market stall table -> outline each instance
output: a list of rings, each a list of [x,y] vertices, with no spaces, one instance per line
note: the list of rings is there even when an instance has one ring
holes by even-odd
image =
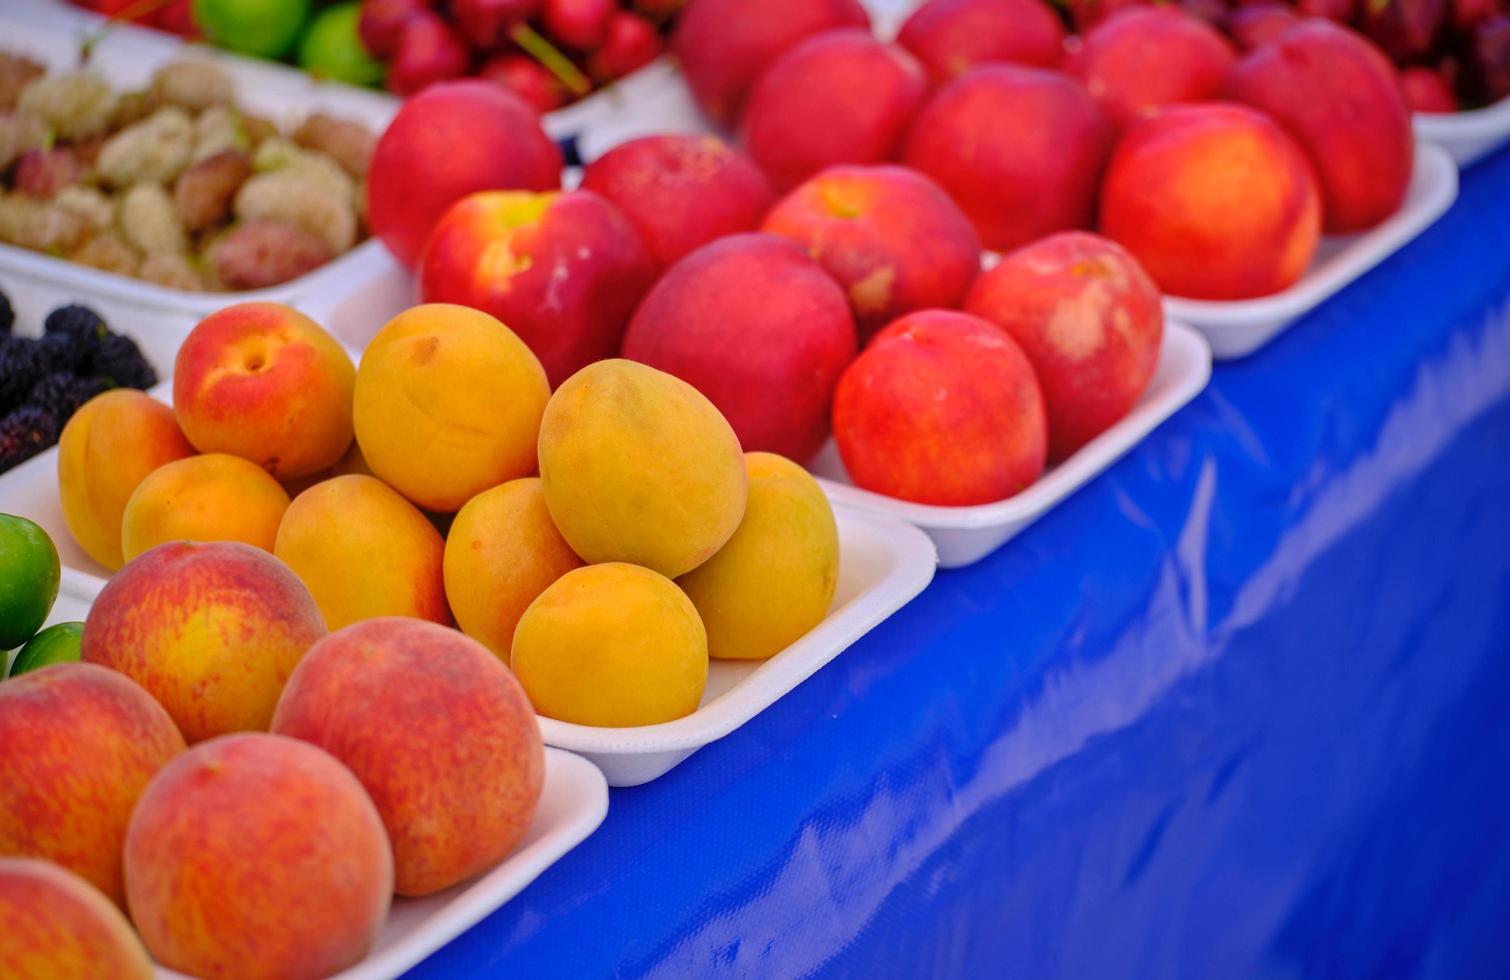
[[[1501,969],[1510,946],[1510,827],[1504,816],[1510,760],[1510,456],[1510,150],[1464,173],[1461,199],[1440,223],[1256,356],[1219,367],[1208,390],[1108,472],[995,555],[970,568],[942,573],[920,598],[752,722],[650,785],[615,791],[602,829],[507,906],[415,969],[411,976],[1074,976],[1485,975]]]

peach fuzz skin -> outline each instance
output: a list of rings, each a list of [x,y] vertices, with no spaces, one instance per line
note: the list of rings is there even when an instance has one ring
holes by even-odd
[[[113,572],[125,563],[122,548],[122,526],[125,507],[138,485],[159,466],[194,455],[194,450],[181,431],[171,409],[141,391],[118,388],[97,396],[79,409],[65,426],[59,442],[57,473],[60,503],[67,528],[83,550],[98,563]]]
[[[662,134],[630,140],[611,149],[585,168],[580,188],[599,194],[619,208],[636,228],[656,264],[663,269],[698,248],[724,236],[755,229],[775,198],[768,179],[751,160],[714,135]]]
[[[1141,396],[1158,364],[1164,324],[1161,296],[1146,272],[1125,249],[1106,239],[1084,232],[1063,232],[1017,250],[979,277],[964,306],[965,311],[996,324],[1010,335],[1031,361],[1044,396],[1049,428],[1049,459],[1059,462],[1126,415]]]
[[[955,308],[979,271],[982,247],[974,226],[940,187],[915,170],[890,165],[870,167],[832,167],[795,189],[769,212],[761,230],[790,240],[800,246],[832,276],[845,291],[855,316],[861,343],[899,315],[923,308]]]
[[[827,434],[827,412],[836,380],[857,351],[855,329],[844,294],[823,269],[787,240],[768,235],[748,234],[726,238],[693,253],[668,271],[645,298],[624,338],[624,356],[677,376],[703,393],[731,424],[743,449],[773,452],[804,461],[820,448]]]
[[[130,814],[152,775],[186,748],[184,740],[166,712],[147,692],[123,675],[92,664],[66,663],[49,666],[0,684],[0,816],[0,854],[45,858],[79,874],[114,903],[124,905],[124,895],[120,864],[122,844]]]
[[[740,125],[741,144],[779,190],[789,189],[828,166],[845,163],[866,164],[894,160],[898,155],[903,137],[927,90],[927,78],[921,66],[905,49],[878,41],[865,30],[835,30],[816,35],[791,48],[767,69],[750,93]]]
[[[97,596],[84,623],[82,660],[117,670],[136,681],[161,703],[190,744],[228,732],[266,729],[284,682],[300,658],[327,630],[318,608],[306,588],[287,567],[265,552],[237,542],[196,543],[178,542],[158,546],[135,560],[110,580]]]
[[[1060,73],[1005,64],[980,66],[941,88],[918,113],[906,144],[902,161],[934,179],[975,223],[986,248],[1008,250],[1056,231],[1088,227],[1092,218],[1096,188],[1111,144],[1112,128],[1082,85]]]
[[[670,44],[693,96],[704,112],[720,125],[731,126],[738,117],[747,93],[767,66],[801,39],[831,28],[870,26],[869,16],[859,0],[730,0],[702,0],[687,4],[678,19]]]
[[[292,480],[334,465],[348,450],[353,437],[351,403],[356,371],[346,351],[313,320],[291,308],[274,303],[244,303],[227,307],[202,320],[186,339],[176,358],[173,391],[175,414],[190,442],[202,453],[228,452],[258,463],[276,478]]]
[[[482,80],[436,83],[406,101],[378,141],[369,170],[367,189],[367,218],[371,229],[400,263],[413,270],[429,233],[448,207],[472,192],[496,189],[551,190],[559,188],[562,160],[559,148],[542,130],[538,115],[526,102],[500,85]]]
[[[897,41],[922,62],[934,82],[941,84],[981,64],[1002,61],[1047,68],[1059,66],[1065,32],[1054,10],[1041,0],[930,0],[916,8],[899,30]]]
[[[1321,202],[1315,177],[1302,151],[1273,121],[1255,110],[1226,102],[1164,108],[1133,126],[1114,153],[1101,189],[1100,232],[1129,249],[1164,292],[1175,296],[1217,300],[1250,298],[1275,293],[1295,283],[1310,265],[1320,238]]]
[[[150,980],[155,974],[149,956],[124,915],[85,880],[50,862],[28,858],[0,857],[0,944],[0,976],[16,978],[87,978],[91,980]]]
[[[303,742],[263,732],[223,736],[190,749],[159,773],[143,795],[126,834],[124,868],[130,913],[150,951],[162,965],[208,980],[316,980],[344,970],[366,956],[386,920],[394,885],[392,853],[377,810],[355,777],[327,752]]]
[[[527,832],[543,787],[545,766],[543,745],[535,713],[518,681],[500,659],[475,640],[435,624],[399,618],[372,619],[334,633],[313,648],[291,678],[274,718],[272,731],[317,744],[349,767],[374,801],[393,845],[396,891],[402,895],[427,895],[491,868],[511,852]]]
[[[654,266],[632,224],[615,206],[589,190],[560,194],[529,194],[521,192],[489,192],[472,195],[454,204],[440,220],[426,246],[419,268],[419,294],[422,302],[458,304],[478,309],[499,319],[522,339],[539,359],[553,387],[587,364],[614,355],[630,315],[654,277]]]
[[[449,625],[451,618],[444,591],[442,564],[444,548],[442,538],[424,514],[381,480],[354,473],[322,482],[301,493],[287,509],[277,534],[273,553],[290,568],[309,589],[328,626],[336,630],[358,621],[378,616],[409,616]]]
[[[930,310],[906,315],[882,331],[840,379],[833,406],[835,439],[847,472],[857,486],[892,497],[925,504],[960,506],[989,503],[1014,495],[1036,480],[1044,468],[1047,452],[1047,424],[1042,394],[1027,357],[1006,333],[990,323],[964,313]]]
[[[1233,70],[1230,95],[1270,115],[1295,138],[1310,159],[1322,191],[1325,232],[1350,233],[1373,227],[1399,209],[1408,189],[1413,171],[1414,143],[1410,112],[1397,73],[1383,53],[1365,38],[1331,22],[1312,20],[1296,25],[1247,55]],[[1316,92],[1346,93],[1337,99],[1316,99]]]

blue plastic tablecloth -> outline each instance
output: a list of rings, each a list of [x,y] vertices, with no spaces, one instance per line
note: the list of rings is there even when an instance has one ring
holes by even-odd
[[[513,901],[414,970],[413,977],[670,976],[1465,977],[1510,975],[1510,334],[1510,150],[1465,173],[1460,201],[1438,225],[1256,355],[1218,368],[1209,389],[1108,472],[989,559],[939,578],[922,596],[758,718],[648,786],[614,791],[604,826]]]

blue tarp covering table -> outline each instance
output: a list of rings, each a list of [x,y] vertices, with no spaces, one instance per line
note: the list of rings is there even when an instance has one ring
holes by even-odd
[[[1111,470],[983,563],[941,575],[920,598],[750,724],[648,786],[614,791],[604,826],[517,898],[417,968],[412,976],[1068,976],[1072,977],[1503,976],[1510,970],[1510,379],[1510,150],[1465,173],[1460,201],[1438,225],[1254,357],[1218,367],[1209,390]]]

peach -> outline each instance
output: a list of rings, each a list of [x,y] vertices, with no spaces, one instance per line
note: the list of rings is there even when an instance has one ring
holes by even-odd
[[[286,679],[299,659],[326,631],[320,612],[309,592],[288,568],[264,551],[238,542],[178,542],[161,545],[132,561],[104,586],[86,617],[81,646],[82,661],[116,669],[137,682],[161,703],[190,744],[232,731],[265,730]]]
[[[729,422],[743,447],[805,459],[817,451],[826,437],[828,408],[835,383],[856,352],[855,328],[843,293],[822,269],[787,240],[768,235],[745,234],[726,238],[696,251],[671,268],[644,299],[625,336],[624,356],[678,376],[707,396]]]
[[[461,631],[480,641],[506,662],[516,625],[525,608],[549,585],[583,563],[561,535],[550,517],[541,480],[533,477],[511,481],[477,495],[459,510],[446,538],[443,565],[446,595]]]
[[[514,638],[510,664],[538,714],[581,725],[624,727],[658,724],[686,716],[697,709],[706,684],[708,668],[707,634],[692,601],[671,581],[652,570],[632,564],[611,562],[572,570],[544,591],[524,612]]]
[[[690,0],[680,14],[670,45],[695,100],[714,121],[728,127],[738,117],[745,95],[768,64],[801,39],[833,27],[869,27],[869,18],[860,0],[762,0],[757,4],[746,0]]]
[[[836,391],[833,414],[836,443],[846,471],[857,486],[892,497],[927,504],[955,506],[983,504],[1010,497],[1034,482],[1044,469],[1047,449],[1047,423],[1042,393],[1026,355],[1004,331],[973,315],[937,310],[907,314],[882,331],[847,370]]]
[[[654,261],[664,269],[695,249],[724,236],[755,229],[774,199],[769,182],[754,163],[716,136],[667,134],[633,139],[615,147],[586,167],[580,188],[599,194],[618,207],[636,228]]]
[[[536,436],[550,390],[542,364],[514,332],[488,314],[454,304],[426,304],[401,312],[376,335],[362,356],[355,389],[354,414],[357,439],[371,472],[419,505],[433,511],[454,512],[478,492],[533,472]]]
[[[162,543],[178,540],[203,541],[239,541],[271,552],[278,526],[290,501],[288,493],[267,471],[244,458],[216,453],[173,461],[150,473],[131,495],[123,515],[122,548],[127,562]]]
[[[1116,243],[1089,233],[1065,231],[1017,250],[979,277],[965,304],[965,310],[1006,330],[1031,361],[1044,398],[1049,432],[1049,459],[1062,460],[1126,415],[1147,387],[1159,360],[1164,320],[1159,290],[1133,256]]]
[[[80,875],[118,905],[125,901],[120,867],[123,842],[130,814],[151,777],[185,748],[184,739],[165,710],[145,690],[121,674],[90,664],[61,662],[0,683],[0,850],[0,854],[46,858]]]
[[[1371,42],[1345,28],[1323,20],[1309,20],[1294,27],[1245,56],[1232,72],[1231,95],[1270,115],[1296,139],[1309,158],[1320,184],[1324,210],[1324,229],[1330,233],[1356,232],[1372,227],[1399,209],[1413,174],[1414,142],[1409,109],[1393,66]],[[1333,97],[1318,97],[1318,93],[1333,93]]]
[[[1319,244],[1321,205],[1316,180],[1302,151],[1272,119],[1247,107],[1225,102],[1163,108],[1133,127],[1114,152],[1101,189],[1100,231],[1129,250],[1166,294],[1204,299],[1242,299],[1274,293],[1294,284],[1307,269]]]
[[[50,862],[26,858],[0,858],[0,954],[0,975],[8,977],[107,980],[151,980],[154,974],[149,956],[123,914],[85,880]]]
[[[1111,143],[1111,128],[1079,82],[1058,73],[1005,64],[979,67],[945,86],[920,110],[906,144],[904,162],[936,180],[974,222],[986,247],[1004,251],[1055,231],[1089,226],[1096,187]]]
[[[186,338],[176,358],[173,385],[175,414],[188,440],[202,453],[230,453],[258,463],[276,478],[299,478],[333,465],[347,452],[353,437],[351,404],[355,371],[348,354],[335,339],[305,314],[276,303],[243,303],[227,307],[203,319]]]
[[[779,190],[787,190],[830,165],[845,163],[879,163],[897,158],[903,137],[926,93],[927,79],[922,67],[905,49],[876,40],[868,31],[846,29],[823,32],[796,45],[769,65],[750,92],[741,120],[740,137],[746,150]]]
[[[425,303],[453,303],[481,310],[498,318],[520,337],[539,359],[553,387],[587,364],[614,355],[629,317],[654,277],[654,266],[630,220],[605,199],[587,190],[568,193],[483,192],[468,196],[454,204],[436,224],[419,264],[419,296]]]
[[[1178,7],[1133,7],[1105,20],[1086,33],[1066,59],[1065,70],[1081,80],[1110,120],[1124,127],[1152,108],[1168,104],[1214,99],[1221,95],[1236,58],[1230,44],[1211,26]]]
[[[929,0],[917,8],[902,25],[896,40],[920,60],[935,83],[943,83],[983,63],[1009,62],[1047,68],[1057,67],[1061,59],[1064,36],[1063,26],[1051,7],[1041,0]]]
[[[373,799],[394,849],[394,888],[400,895],[428,895],[493,867],[517,846],[529,827],[543,787],[545,762],[538,722],[521,686],[501,660],[476,641],[434,623],[382,617],[341,629],[316,645],[296,670],[279,703],[272,731],[319,745],[349,767]]]
[[[438,531],[420,511],[382,481],[370,476],[354,474],[335,477],[305,490],[289,505],[277,530],[273,553],[288,565],[309,590],[329,628],[337,630],[357,621],[380,616],[407,616],[450,624],[442,574],[444,544]]]
[[[226,735],[192,748],[162,770],[146,789],[127,829],[124,870],[130,913],[152,955],[164,966],[210,980],[233,977],[249,980],[313,980],[340,972],[365,957],[386,920],[394,883],[393,857],[379,814],[355,776],[326,752],[299,740],[263,733]]]
[[[669,374],[632,361],[613,359],[589,365],[562,385],[550,399],[539,431],[539,469],[548,510],[566,542],[587,562],[630,561],[650,567],[668,578],[683,574],[712,556],[734,533],[746,507],[747,483],[739,441],[728,423],[711,402],[690,385]]]
[[[90,557],[109,570],[119,569],[125,560],[122,551],[122,523],[126,504],[141,481],[161,465],[193,455],[194,450],[181,431],[171,409],[141,391],[118,388],[96,396],[79,409],[65,425],[59,443],[57,476],[61,509],[70,534]]]
[[[863,342],[895,317],[921,308],[956,308],[980,268],[981,240],[970,220],[938,185],[917,171],[897,166],[830,168],[791,192],[769,212],[761,230],[790,239],[805,249],[846,291]]]
[[[405,102],[378,141],[369,170],[367,186],[367,219],[373,233],[403,265],[414,269],[432,227],[451,204],[475,191],[495,189],[549,190],[559,188],[562,159],[558,146],[543,132],[538,115],[519,96],[490,81],[470,80],[435,84]]]
[[[735,534],[712,558],[676,581],[696,608],[706,629],[710,657],[732,659],[766,659],[788,647],[824,620],[833,599],[839,575],[840,555],[838,533],[831,506],[819,485],[800,465],[773,453],[749,452],[745,459],[750,488],[746,512]]]

